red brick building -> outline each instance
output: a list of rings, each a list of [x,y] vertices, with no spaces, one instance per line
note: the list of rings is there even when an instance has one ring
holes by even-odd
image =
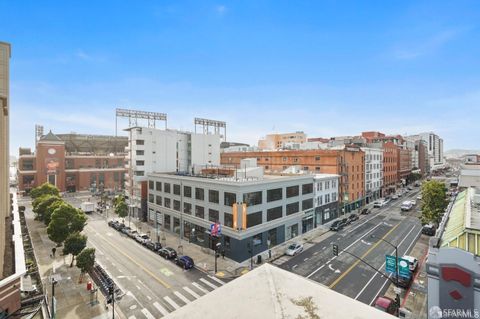
[[[384,150],[383,159],[383,185],[384,189],[383,194],[387,195],[388,194],[395,192],[397,181],[398,183],[398,168],[399,160],[398,162],[399,155],[399,151],[398,146],[391,142],[387,142],[383,144],[383,152]]]
[[[359,147],[353,146],[343,146],[334,149],[296,150],[261,151],[251,152],[226,152],[221,154],[221,164],[228,165],[239,165],[241,159],[250,158],[256,158],[258,165],[263,167],[266,172],[280,173],[291,166],[300,166],[301,169],[312,173],[319,173],[336,174],[340,175],[339,196],[339,200],[344,203],[348,203],[347,211],[361,204],[365,197],[364,183],[364,153]]]
[[[37,140],[35,154],[30,149],[20,148],[17,174],[19,191],[28,193],[31,189],[48,181],[57,187],[63,192],[72,192],[95,189],[118,190],[122,189],[124,184],[124,175],[126,171],[124,162],[125,156],[124,150],[127,144],[127,137],[121,137],[82,135],[74,134],[56,135],[51,132]]]

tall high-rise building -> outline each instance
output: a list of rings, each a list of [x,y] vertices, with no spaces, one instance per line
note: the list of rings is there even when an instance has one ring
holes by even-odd
[[[10,44],[4,42],[0,42],[0,277],[3,277],[3,271],[5,244],[5,219],[9,214],[10,208],[9,185],[9,62],[11,54],[11,49]]]

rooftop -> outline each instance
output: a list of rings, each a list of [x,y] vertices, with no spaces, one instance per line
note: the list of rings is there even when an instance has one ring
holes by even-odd
[[[313,314],[323,319],[351,318],[360,319],[389,319],[393,317],[374,308],[336,292],[320,284],[267,263],[240,277],[175,311],[164,318],[179,318],[202,319],[211,317],[212,313],[222,314],[221,318],[260,318],[264,319],[295,318],[314,318]]]
[[[440,239],[440,246],[455,247],[468,251],[476,255],[480,255],[480,245],[476,244],[480,242],[480,193],[477,193],[476,188],[469,188],[458,194],[448,215],[443,233]]]

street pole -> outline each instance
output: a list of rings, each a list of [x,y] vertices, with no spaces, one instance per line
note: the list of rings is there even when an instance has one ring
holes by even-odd
[[[57,282],[53,277],[52,280],[52,294],[51,311],[51,318],[54,319],[55,317],[55,286]]]
[[[158,213],[159,212],[155,211],[155,215],[156,231],[157,243],[159,243],[159,239],[158,226]]]

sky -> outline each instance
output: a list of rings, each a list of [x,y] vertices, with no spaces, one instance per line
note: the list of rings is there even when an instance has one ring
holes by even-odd
[[[2,0],[0,4],[0,40],[12,44],[11,71],[11,154],[18,155],[18,147],[33,147],[35,123],[55,133],[115,134],[115,108],[121,108],[168,113],[168,128],[194,130],[193,117],[227,121],[227,140],[255,144],[259,138],[273,132],[304,131],[310,137],[357,135],[361,132],[374,130],[395,134],[412,134],[432,130],[444,139],[444,148],[479,149],[480,91],[480,1],[407,1],[340,1],[328,0],[306,1],[127,1],[24,1]],[[128,120],[120,119],[119,129],[128,127]]]

